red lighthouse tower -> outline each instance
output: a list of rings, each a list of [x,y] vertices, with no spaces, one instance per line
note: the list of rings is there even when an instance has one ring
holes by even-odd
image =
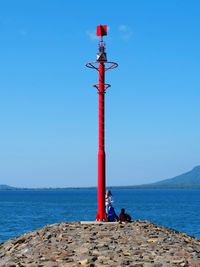
[[[89,68],[94,69],[98,71],[98,84],[93,85],[96,87],[98,92],[98,195],[97,199],[98,199],[97,209],[96,220],[101,221],[106,220],[105,205],[105,197],[106,175],[106,166],[105,143],[105,133],[104,135],[105,129],[105,118],[104,114],[105,106],[104,101],[106,89],[107,89],[111,86],[105,83],[105,72],[109,70],[117,67],[119,65],[116,63],[107,61],[107,58],[105,50],[105,44],[103,40],[103,36],[107,35],[107,25],[101,25],[97,26],[97,30],[96,34],[100,37],[98,50],[97,57],[97,61],[88,63],[85,65]]]

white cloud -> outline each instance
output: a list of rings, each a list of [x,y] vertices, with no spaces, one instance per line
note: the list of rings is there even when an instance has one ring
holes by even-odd
[[[22,37],[23,36],[27,35],[27,31],[23,29],[21,29],[20,31],[19,29],[19,33]]]
[[[130,40],[133,34],[133,33],[130,27],[126,26],[128,25],[121,24],[118,29],[121,34],[121,38],[127,41]]]
[[[120,25],[119,27],[119,31],[122,32],[126,32],[128,29],[129,28],[125,25]]]
[[[98,36],[96,36],[96,33],[97,32],[88,30],[87,29],[86,34],[90,39],[90,40],[95,41],[93,40],[98,40]]]
[[[96,36],[96,31],[95,30],[93,31],[88,30],[87,29],[86,34],[90,39],[90,40],[95,41],[100,39],[98,38],[100,37]],[[107,32],[110,32],[110,26],[107,26]]]

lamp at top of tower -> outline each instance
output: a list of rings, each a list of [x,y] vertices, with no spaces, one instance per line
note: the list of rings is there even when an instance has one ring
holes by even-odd
[[[99,36],[106,36],[107,34],[107,25],[101,25],[97,26],[97,28],[96,35]]]

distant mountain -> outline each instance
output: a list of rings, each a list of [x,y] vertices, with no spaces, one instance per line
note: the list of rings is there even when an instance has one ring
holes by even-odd
[[[138,185],[132,186],[112,186],[111,188],[119,187],[120,188],[147,188],[151,189],[168,188],[199,188],[200,190],[200,166],[196,166],[190,171],[182,174],[170,179],[161,180],[161,181],[149,184]],[[71,188],[18,188],[6,185],[0,185],[0,190],[66,190]],[[78,189],[82,189],[80,188],[75,188]]]
[[[190,171],[170,179],[167,179],[157,182],[151,184],[141,185],[141,187],[150,188],[200,188],[200,166],[197,166]]]
[[[4,185],[0,185],[0,190],[13,190],[17,188],[10,186],[3,184]]]

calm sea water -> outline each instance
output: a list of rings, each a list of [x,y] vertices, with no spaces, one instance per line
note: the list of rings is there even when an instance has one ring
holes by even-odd
[[[66,221],[94,220],[96,212],[96,189],[68,189],[63,191],[56,190],[48,191],[43,190],[31,191],[0,191],[0,242],[20,235],[26,232],[35,230],[49,224]],[[123,206],[127,211],[134,219],[146,220],[181,231],[193,236],[200,238],[200,190],[173,190],[127,189],[112,189],[114,201],[114,208],[118,214]]]

